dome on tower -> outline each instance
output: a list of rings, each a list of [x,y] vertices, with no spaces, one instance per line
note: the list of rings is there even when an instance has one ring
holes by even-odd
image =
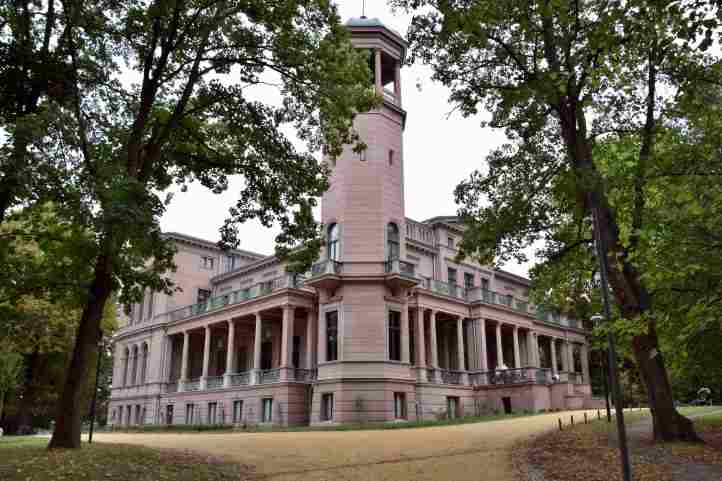
[[[375,17],[371,18],[364,16],[359,17],[351,17],[344,25],[357,35],[380,33],[399,46],[402,53],[402,59],[405,54],[405,51],[408,44],[405,39],[401,34],[385,25],[382,21]]]

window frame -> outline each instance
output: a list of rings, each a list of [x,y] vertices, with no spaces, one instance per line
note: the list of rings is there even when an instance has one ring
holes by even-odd
[[[326,340],[325,338],[326,346],[326,361],[329,362],[337,361],[339,356],[338,355],[339,348],[338,344],[339,334],[338,310],[327,310],[325,313]],[[333,329],[330,328],[330,321],[333,321],[334,325]],[[330,336],[333,330],[334,336]]]
[[[475,277],[473,273],[467,272],[463,272],[464,278],[464,286],[466,289],[470,289],[474,287]],[[467,282],[470,280],[472,282]]]
[[[389,222],[386,227],[386,238],[387,260],[390,261],[400,259],[401,255],[401,249],[400,251],[401,244],[400,240],[401,240],[400,230],[397,224],[393,222]]]
[[[402,362],[401,316],[401,312],[394,309],[388,309],[387,322],[387,343],[388,361]]]
[[[263,423],[273,423],[273,397],[262,397],[261,421]],[[267,411],[266,406],[269,406]]]
[[[321,394],[321,399],[320,420],[324,422],[332,422],[334,418],[334,393],[330,392],[326,392]]]
[[[237,399],[232,401],[232,421],[234,424],[243,423],[243,399]]]
[[[394,419],[399,420],[408,420],[408,413],[406,399],[406,392],[394,392]]]
[[[327,232],[327,259],[333,261],[340,262],[340,227],[338,223],[333,223],[329,225]]]

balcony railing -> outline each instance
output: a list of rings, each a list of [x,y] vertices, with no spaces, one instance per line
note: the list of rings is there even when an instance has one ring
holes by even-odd
[[[427,377],[427,381],[430,383],[436,383],[438,382],[436,374],[436,369],[432,368],[428,368],[426,369]]]
[[[398,274],[404,277],[415,279],[415,265],[411,263],[398,259],[390,259],[385,264],[385,272],[387,273]]]
[[[469,374],[470,383],[475,386],[486,385],[509,385],[535,383],[547,384],[551,382],[550,369],[542,368],[524,367],[526,368],[518,368],[490,371],[483,372],[479,371]]]
[[[209,390],[215,389],[219,389],[223,388],[224,384],[224,381],[222,376],[218,377],[210,377],[206,378],[206,389]]]
[[[465,290],[460,286],[433,279],[427,279],[426,286],[433,292],[440,294],[465,300]]]
[[[246,371],[240,373],[230,374],[230,382],[231,386],[241,386],[250,384],[250,371]]]
[[[295,274],[286,274],[286,275],[245,288],[241,289],[218,296],[213,297],[204,302],[186,306],[159,316],[166,316],[168,321],[176,321],[195,316],[231,305],[243,302],[272,293],[277,290],[285,288],[299,288],[303,285],[304,279],[302,276]]]
[[[259,384],[265,384],[279,382],[280,380],[280,371],[279,367],[274,369],[271,369],[259,371]]]
[[[462,371],[456,371],[452,370],[440,369],[441,381],[444,384],[449,384],[458,385],[462,383]]]
[[[200,378],[195,378],[197,379],[192,379],[185,382],[183,388],[184,391],[198,391],[201,389],[201,385]]]
[[[317,379],[317,370],[313,369],[303,369],[297,368],[293,370],[293,380],[300,382],[309,382],[313,381]]]
[[[331,259],[327,259],[316,263],[312,265],[311,270],[311,277],[317,277],[328,274],[333,275],[339,275],[342,271],[342,263]]]

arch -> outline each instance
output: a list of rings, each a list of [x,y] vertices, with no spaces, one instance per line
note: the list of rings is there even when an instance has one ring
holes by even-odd
[[[333,223],[329,225],[327,232],[327,257],[329,260],[338,261],[340,260],[340,229],[338,223]]]
[[[138,363],[138,346],[134,345],[132,349],[131,362],[131,375],[129,385],[134,385],[137,383]]]
[[[387,259],[391,260],[400,259],[400,241],[399,230],[398,225],[393,222],[389,222],[387,225],[387,231],[386,235],[387,243]]]
[[[142,343],[141,353],[140,376],[140,384],[146,384],[146,377],[148,360],[149,348],[147,342]]]

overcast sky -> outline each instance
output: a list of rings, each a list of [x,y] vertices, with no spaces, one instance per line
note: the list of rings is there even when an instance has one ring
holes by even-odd
[[[453,197],[453,190],[458,183],[483,164],[486,153],[506,140],[502,131],[483,129],[479,126],[480,118],[462,118],[458,113],[452,113],[452,106],[448,104],[448,90],[439,84],[431,81],[431,70],[425,66],[415,65],[402,69],[402,102],[408,115],[404,136],[405,203],[407,217],[419,220],[441,215],[454,215],[457,209]],[[161,221],[162,230],[180,232],[214,241],[219,238],[218,230],[226,216],[229,207],[234,204],[240,183],[232,181],[228,191],[220,195],[214,195],[199,185],[191,185],[186,193],[177,193]],[[276,230],[264,228],[254,221],[241,227],[241,243],[240,248],[271,255]],[[403,12],[392,12],[384,0],[366,0],[366,17],[376,17],[404,36],[410,23],[410,17]],[[337,2],[342,20],[361,15],[362,0],[342,0]],[[506,265],[505,269],[521,275],[527,275],[528,265]]]

